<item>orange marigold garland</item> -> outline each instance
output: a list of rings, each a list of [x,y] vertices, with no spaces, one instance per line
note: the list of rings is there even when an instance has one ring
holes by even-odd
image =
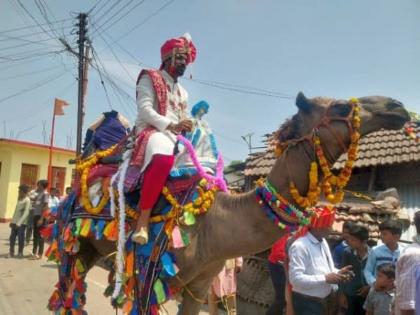
[[[343,168],[337,177],[331,171],[330,166],[324,154],[321,144],[320,138],[314,134],[313,139],[315,150],[319,165],[323,174],[322,184],[318,182],[318,165],[315,161],[311,163],[309,175],[309,187],[307,197],[301,196],[294,183],[292,181],[289,186],[290,192],[295,201],[300,207],[305,208],[315,206],[318,202],[322,190],[328,201],[334,204],[341,202],[344,197],[344,188],[347,184],[351,176],[354,163],[357,157],[358,149],[358,144],[360,137],[359,128],[360,130],[360,112],[359,101],[355,98],[351,98],[349,103],[354,106],[352,122],[353,131],[350,137],[350,144],[347,153],[347,159]]]
[[[88,159],[78,161],[76,168],[81,174],[80,178],[81,196],[81,203],[86,211],[92,214],[99,214],[108,202],[109,200],[109,192],[108,185],[102,185],[102,191],[103,195],[99,203],[96,207],[93,206],[89,198],[87,181],[89,173],[92,167],[102,158],[110,155],[114,150],[116,146],[115,145],[105,150],[96,152],[87,158]]]

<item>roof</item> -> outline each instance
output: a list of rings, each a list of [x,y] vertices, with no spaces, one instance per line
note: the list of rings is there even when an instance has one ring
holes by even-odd
[[[41,144],[24,141],[10,139],[0,138],[0,144],[3,144],[1,143],[16,145],[24,147],[35,148],[39,149],[48,150],[50,149],[50,146],[48,145]],[[75,155],[76,151],[58,147],[53,147],[53,151],[58,152],[62,152],[71,154]]]
[[[406,134],[404,128],[397,130],[379,130],[361,138],[359,145],[359,154],[354,166],[356,168],[368,167],[373,166],[388,165],[420,161],[420,145]],[[269,145],[266,152],[262,152],[258,155],[249,156],[245,170],[245,176],[265,176],[268,174],[275,162],[274,145]],[[343,167],[347,154],[343,154],[333,166],[334,169],[339,169]],[[415,125],[414,127],[417,134],[420,133],[420,125]]]

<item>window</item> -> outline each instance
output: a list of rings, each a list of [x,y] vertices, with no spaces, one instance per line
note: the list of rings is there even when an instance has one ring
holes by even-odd
[[[21,170],[20,183],[20,184],[24,184],[28,185],[31,189],[35,189],[36,188],[36,184],[38,180],[38,176],[39,166],[37,165],[26,164],[22,164]]]

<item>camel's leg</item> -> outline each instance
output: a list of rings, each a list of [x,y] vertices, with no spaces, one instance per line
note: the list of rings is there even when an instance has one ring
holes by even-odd
[[[207,275],[204,277],[195,279],[191,282],[184,288],[183,299],[178,315],[198,315],[203,301],[206,299],[207,292],[213,278]]]

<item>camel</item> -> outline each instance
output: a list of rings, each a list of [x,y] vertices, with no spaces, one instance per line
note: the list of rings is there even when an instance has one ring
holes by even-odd
[[[231,195],[221,192],[217,193],[213,204],[207,214],[198,217],[195,225],[186,228],[192,242],[186,247],[173,250],[179,270],[177,275],[169,280],[171,287],[184,288],[179,315],[198,315],[200,308],[200,302],[205,299],[208,288],[212,280],[218,273],[227,259],[248,255],[266,250],[285,233],[270,221],[257,202],[255,190],[237,195]],[[308,98],[302,93],[298,93],[296,100],[298,113],[281,126],[277,135],[282,142],[290,143],[287,149],[276,161],[267,178],[280,194],[290,202],[294,202],[289,190],[289,182],[293,180],[301,195],[306,195],[308,188],[308,174],[313,157],[313,149],[308,141],[293,141],[311,135],[316,129],[328,161],[333,164],[350,144],[350,131],[347,124],[353,106],[347,101],[324,97]],[[359,97],[361,123],[360,132],[361,136],[382,129],[400,129],[409,119],[409,115],[400,102],[391,98],[381,96]],[[110,256],[116,249],[116,243],[105,240],[81,239],[78,257],[89,270],[100,257]]]

